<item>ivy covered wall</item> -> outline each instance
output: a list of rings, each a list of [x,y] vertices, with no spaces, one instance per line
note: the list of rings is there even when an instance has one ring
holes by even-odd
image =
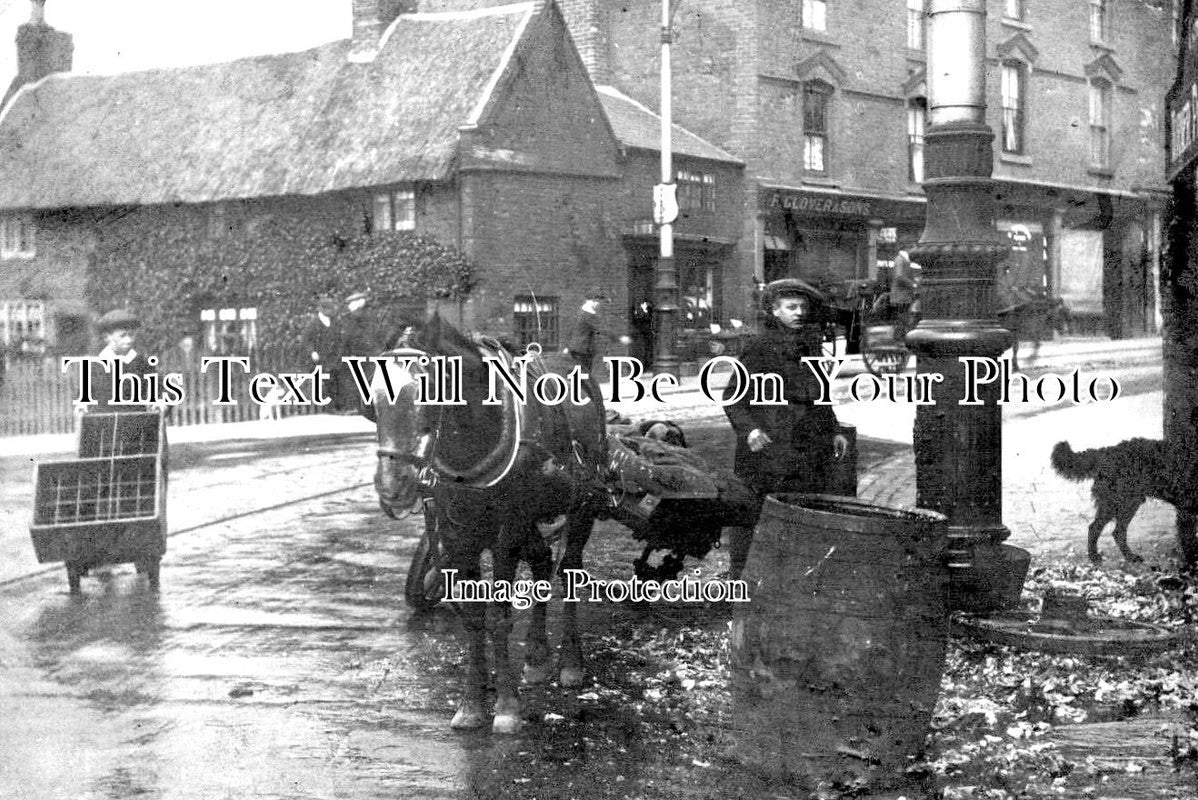
[[[462,299],[475,283],[471,265],[454,249],[427,237],[405,232],[369,233],[367,197],[348,194],[322,197],[205,205],[138,208],[106,216],[94,232],[95,247],[89,260],[86,294],[97,314],[114,307],[131,307],[143,317],[140,345],[150,351],[169,348],[183,331],[196,328],[201,308],[257,307],[257,331],[260,347],[295,347],[320,295],[328,294],[340,301],[355,291],[370,291],[370,305],[380,316],[417,306],[432,298]]]

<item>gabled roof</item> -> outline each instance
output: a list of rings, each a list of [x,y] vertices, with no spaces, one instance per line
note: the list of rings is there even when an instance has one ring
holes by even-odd
[[[661,116],[611,86],[599,85],[596,89],[617,139],[623,146],[661,152]],[[671,127],[671,150],[675,154],[741,165],[743,161],[674,123]]]
[[[351,63],[348,38],[298,53],[254,57],[221,64],[101,76],[54,75],[21,89],[0,113],[0,208],[44,208],[189,202],[316,193],[409,181],[445,179],[455,164],[459,127],[476,123],[536,8],[533,2],[470,11],[401,15],[387,31],[375,59],[368,63]]]

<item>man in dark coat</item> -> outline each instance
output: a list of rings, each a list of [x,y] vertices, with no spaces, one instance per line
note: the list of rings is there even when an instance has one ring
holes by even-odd
[[[593,371],[594,359],[597,352],[597,339],[605,339],[611,342],[618,342],[625,345],[631,342],[630,336],[613,334],[600,320],[600,305],[607,298],[597,293],[593,293],[586,298],[582,306],[566,346],[565,351],[581,365],[584,371],[589,374]]]
[[[333,410],[340,410],[344,407],[345,393],[341,384],[341,358],[344,353],[344,333],[337,312],[337,305],[331,296],[321,296],[318,301],[316,314],[310,319],[303,333],[304,346],[314,366],[320,366],[323,374],[329,376],[326,382],[327,391]]]
[[[763,294],[763,305],[766,315],[762,332],[746,341],[740,360],[749,374],[778,374],[783,380],[785,405],[753,405],[752,391],[745,391],[738,401],[724,407],[736,434],[735,471],[760,497],[776,492],[826,492],[834,460],[843,456],[849,441],[838,433],[837,419],[831,405],[815,405],[821,384],[802,358],[820,356],[817,330],[827,303],[820,292],[797,278],[770,282]],[[729,528],[730,572],[737,577],[747,558],[752,531],[746,528]],[[734,374],[723,395],[729,401],[741,388]]]

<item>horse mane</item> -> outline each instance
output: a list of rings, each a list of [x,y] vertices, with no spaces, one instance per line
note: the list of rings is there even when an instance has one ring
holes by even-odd
[[[440,424],[443,428],[439,453],[445,465],[455,471],[471,469],[500,442],[503,410],[500,406],[482,404],[487,394],[489,372],[486,367],[479,344],[435,312],[427,322],[417,339],[417,345],[429,355],[460,359],[462,370],[462,395],[466,402],[465,406],[445,405],[439,411]]]

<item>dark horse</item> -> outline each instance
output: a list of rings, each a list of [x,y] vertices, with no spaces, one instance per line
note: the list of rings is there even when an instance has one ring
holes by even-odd
[[[582,568],[582,554],[594,524],[597,492],[606,462],[606,432],[599,403],[546,405],[536,401],[531,390],[537,377],[550,371],[563,376],[574,362],[548,364],[538,356],[527,358],[527,403],[497,379],[499,404],[487,404],[491,371],[484,358],[494,358],[519,375],[510,353],[496,342],[474,341],[434,315],[417,341],[418,348],[392,351],[373,377],[372,392],[378,439],[378,462],[375,483],[382,509],[393,517],[418,505],[423,497],[432,497],[431,513],[426,516],[442,570],[457,570],[456,579],[481,580],[483,551],[491,551],[494,585],[513,585],[519,561],[528,563],[534,580],[552,580],[554,572]],[[486,724],[487,651],[487,603],[458,602],[469,656],[461,701],[451,724],[455,728],[474,729]],[[509,660],[508,640],[512,627],[512,603],[493,603],[497,618],[492,628],[496,695],[492,728],[495,733],[516,733],[521,723],[516,674]],[[559,677],[562,686],[579,686],[585,679],[574,603],[564,603]],[[550,652],[546,632],[546,603],[535,603],[526,646],[525,680],[534,684],[548,678]],[[464,404],[417,403],[420,381],[436,386],[439,367],[460,362]]]
[[[1030,358],[1034,362],[1038,356],[1042,339],[1051,338],[1057,329],[1068,330],[1070,317],[1068,309],[1062,299],[1056,298],[1021,287],[1009,287],[1006,294],[1011,303],[997,312],[999,323],[1012,333],[1012,368],[1019,372],[1018,352],[1021,341],[1031,340],[1033,347]]]

